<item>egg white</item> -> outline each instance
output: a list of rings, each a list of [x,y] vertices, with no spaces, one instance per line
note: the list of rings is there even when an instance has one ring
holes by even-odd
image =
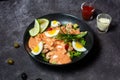
[[[41,42],[37,45],[39,48],[38,52],[34,52],[34,50],[31,51],[31,53],[35,55],[39,55],[43,49],[43,42]]]
[[[53,34],[49,34],[49,32],[45,32],[45,35],[48,37],[53,37],[57,35],[58,34],[60,30],[55,30],[55,33]]]
[[[76,47],[76,41],[72,41],[72,45],[73,47],[76,51],[85,52],[87,50],[84,46],[80,45],[83,47],[80,48]]]
[[[61,25],[59,21],[54,20],[52,21],[51,22],[51,27],[57,27]]]

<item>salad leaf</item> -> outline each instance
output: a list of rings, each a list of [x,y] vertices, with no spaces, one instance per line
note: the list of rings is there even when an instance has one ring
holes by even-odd
[[[45,53],[41,53],[41,55],[44,61],[48,62],[50,60],[46,58],[46,54]]]
[[[83,38],[82,37],[79,41],[84,47],[86,44],[86,40]]]
[[[81,54],[81,52],[77,51],[69,51],[70,56],[71,58],[80,56]]]
[[[80,32],[80,34],[78,34],[74,37],[76,38],[80,38],[84,37],[87,33],[87,31],[83,31],[85,32]]]
[[[73,28],[75,29],[79,28],[79,25],[77,24],[73,24]]]
[[[87,31],[83,32],[79,33],[81,34],[66,34],[60,33],[55,37],[58,39],[66,41],[64,42],[74,41],[72,40],[77,40],[83,37],[87,34]]]

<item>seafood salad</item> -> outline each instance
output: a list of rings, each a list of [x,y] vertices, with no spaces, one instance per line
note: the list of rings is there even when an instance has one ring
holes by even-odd
[[[79,25],[77,23],[73,23],[69,22],[70,23],[64,24],[64,25],[60,23],[60,22],[56,20],[50,21],[48,19],[42,18],[40,19],[35,19],[34,26],[33,28],[29,30],[30,37],[28,43],[29,49],[30,47],[31,52],[33,55],[42,56],[44,60],[52,64],[66,64],[72,62],[72,59],[79,56],[88,49],[85,48],[86,42],[86,41],[84,37],[87,35],[87,31],[80,31]]]

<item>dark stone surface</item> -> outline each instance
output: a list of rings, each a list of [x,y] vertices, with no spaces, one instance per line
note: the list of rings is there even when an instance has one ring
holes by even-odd
[[[86,0],[4,0],[6,1],[2,0],[0,2],[0,80],[22,80],[21,77],[20,79],[21,73],[25,72],[28,76],[28,80],[34,80],[38,78],[42,78],[44,80],[120,80],[120,29],[120,23],[119,25],[120,19],[120,10],[119,6],[120,4],[120,0],[97,0],[95,4],[96,9],[105,13],[111,14],[112,18],[112,22],[109,31],[105,34],[99,34],[96,28],[96,18],[91,21],[85,21],[93,30],[95,36],[95,40],[93,48],[90,54],[81,62],[75,65],[63,68],[61,67],[57,68],[53,68],[34,62],[26,53],[23,46],[23,35],[25,30],[30,23],[36,18],[46,14],[53,13],[66,13],[74,15],[82,19],[81,14],[80,7],[81,3],[85,1]],[[15,61],[14,65],[8,65],[6,62],[7,58],[11,58]],[[20,46],[21,47],[17,49],[13,47],[13,45],[15,41],[19,42]]]

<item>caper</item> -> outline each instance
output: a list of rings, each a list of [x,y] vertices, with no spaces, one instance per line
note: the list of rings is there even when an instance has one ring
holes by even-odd
[[[12,58],[8,58],[7,61],[8,64],[13,65],[14,64],[14,60]]]
[[[18,42],[14,42],[14,48],[19,48],[20,46]]]

